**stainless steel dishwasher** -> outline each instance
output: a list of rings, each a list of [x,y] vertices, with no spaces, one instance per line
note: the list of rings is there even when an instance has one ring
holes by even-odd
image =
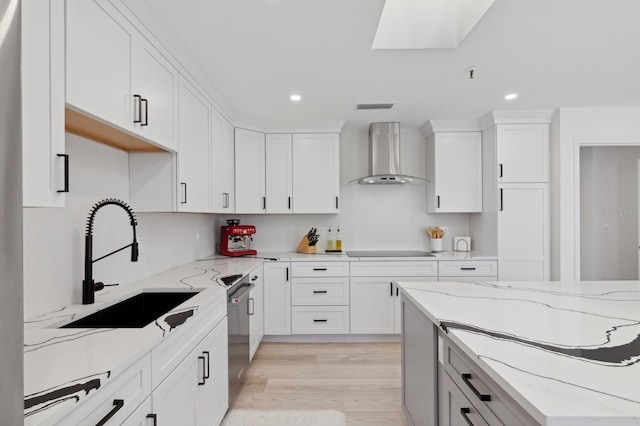
[[[229,404],[231,405],[242,385],[250,362],[249,317],[254,314],[253,300],[249,298],[249,294],[254,285],[250,280],[248,274],[239,281],[228,287],[227,293],[228,297],[228,355],[229,391]]]

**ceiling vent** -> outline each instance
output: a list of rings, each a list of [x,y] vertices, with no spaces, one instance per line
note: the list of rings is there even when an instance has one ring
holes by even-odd
[[[357,104],[356,106],[356,110],[377,110],[390,109],[392,108],[394,104],[392,103],[371,103],[369,104]]]

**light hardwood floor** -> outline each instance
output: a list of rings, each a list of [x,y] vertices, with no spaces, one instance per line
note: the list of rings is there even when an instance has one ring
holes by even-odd
[[[247,374],[247,379],[231,408],[256,409],[335,409],[345,413],[348,425],[387,426],[407,426],[401,407],[401,372],[399,343],[262,343]]]

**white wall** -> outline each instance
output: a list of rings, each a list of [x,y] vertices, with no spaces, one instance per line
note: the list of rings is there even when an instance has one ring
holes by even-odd
[[[343,250],[376,249],[398,249],[431,250],[425,229],[430,225],[449,226],[451,236],[445,237],[444,249],[451,249],[453,235],[469,235],[469,214],[426,214],[426,185],[360,185],[356,183],[346,187],[347,182],[368,174],[369,149],[367,129],[344,129],[340,139],[340,160],[341,202],[340,213],[331,215],[236,215],[219,217],[218,226],[224,225],[227,218],[237,217],[245,224],[257,225],[257,233],[254,238],[254,244],[258,251],[288,251],[295,250],[301,238],[312,227],[322,227],[335,229],[335,225],[340,225],[343,242]],[[401,169],[404,174],[426,177],[425,165],[426,145],[422,133],[416,129],[401,129]],[[318,247],[325,249],[323,244]]]
[[[640,157],[640,147],[582,147],[580,151],[580,248],[581,280],[638,280],[638,218],[637,214],[638,202],[638,167],[637,162]]]
[[[81,282],[83,278],[84,240],[86,219],[92,205],[105,198],[118,198],[128,203],[129,198],[129,166],[127,153],[67,133],[66,149],[70,157],[70,192],[66,197],[66,208],[24,208],[24,314],[26,318],[53,311],[70,304],[81,302]],[[217,239],[213,216],[202,214],[146,214],[138,214],[138,240],[146,238],[146,249],[141,250],[138,263],[129,262],[130,251],[126,250],[94,264],[94,279],[108,283],[118,283],[124,285],[214,253],[214,243]],[[131,243],[131,229],[127,214],[117,206],[106,206],[98,211],[94,224],[94,258]],[[196,243],[196,233],[200,235]]]
[[[556,267],[552,267],[552,280],[572,281],[580,279],[580,206],[579,146],[599,145],[610,146],[640,145],[640,108],[560,108],[554,118],[554,126],[558,126],[557,131],[553,131],[552,148],[551,152],[558,155],[552,162],[552,218],[552,229],[557,229],[558,233],[552,233],[553,262],[558,262]]]

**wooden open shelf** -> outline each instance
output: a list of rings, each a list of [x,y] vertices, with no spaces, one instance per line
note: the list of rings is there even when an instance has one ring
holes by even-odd
[[[166,150],[145,141],[137,137],[123,131],[117,129],[91,117],[85,115],[69,108],[65,108],[65,130],[70,133],[128,152],[167,152]]]

